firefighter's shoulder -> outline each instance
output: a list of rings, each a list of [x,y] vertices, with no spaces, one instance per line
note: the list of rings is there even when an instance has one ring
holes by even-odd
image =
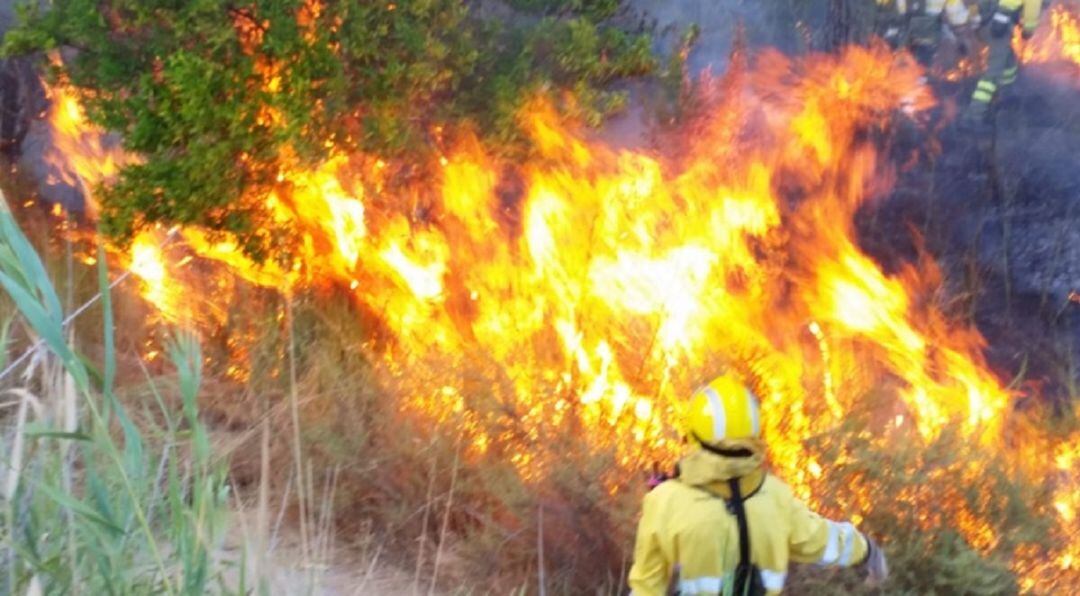
[[[794,493],[790,486],[777,476],[771,473],[766,473],[761,488],[761,492],[783,498],[786,497],[794,497]]]

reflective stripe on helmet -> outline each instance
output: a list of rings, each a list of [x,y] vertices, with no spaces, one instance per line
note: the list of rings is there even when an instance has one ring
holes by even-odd
[[[786,572],[761,569],[760,574],[763,587],[769,591],[780,591],[783,589],[786,579]]]
[[[692,579],[684,579],[679,581],[679,592],[682,594],[698,594],[703,593],[712,594],[716,594],[721,592],[723,584],[723,578],[719,577],[699,577]]]
[[[686,434],[700,443],[719,444],[719,442],[755,438],[760,435],[762,424],[757,399],[749,388],[732,374],[724,374],[697,389],[691,397],[691,401],[683,413],[683,421]]]
[[[712,411],[713,435],[710,440],[713,442],[720,441],[726,437],[726,414],[720,397],[716,391],[710,386],[706,386],[703,391],[709,401],[710,407]]]

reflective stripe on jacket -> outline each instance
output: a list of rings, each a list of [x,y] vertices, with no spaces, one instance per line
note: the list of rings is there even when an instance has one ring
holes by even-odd
[[[634,596],[662,596],[674,580],[681,596],[717,594],[732,580],[739,556],[737,520],[728,510],[724,500],[729,494],[725,483],[728,478],[740,478],[749,528],[752,563],[760,570],[762,582],[768,594],[780,593],[784,585],[789,562],[849,566],[865,560],[868,548],[866,539],[852,524],[830,521],[810,511],[782,481],[758,468],[747,471],[747,462],[697,450],[680,463],[680,478],[662,483],[645,496],[629,582]]]

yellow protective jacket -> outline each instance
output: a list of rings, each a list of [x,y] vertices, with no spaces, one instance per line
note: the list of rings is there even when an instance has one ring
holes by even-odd
[[[794,496],[789,487],[762,468],[763,450],[759,442],[744,442],[726,448],[751,445],[753,454],[749,457],[725,457],[699,449],[680,461],[680,477],[662,483],[646,495],[638,530],[629,582],[633,596],[662,596],[673,586],[683,596],[720,594],[726,581],[730,582],[739,559],[739,535],[736,517],[727,511],[724,499],[730,496],[727,480],[739,477],[740,492],[744,495],[752,562],[760,570],[762,582],[768,594],[780,593],[784,585],[789,562],[847,566],[862,562],[868,554],[868,540],[851,524],[831,521],[816,514]]]
[[[999,10],[1007,12],[1020,12],[1021,18],[1021,23],[1025,31],[1032,32],[1036,29],[1040,18],[1043,0],[1000,0],[999,5]]]

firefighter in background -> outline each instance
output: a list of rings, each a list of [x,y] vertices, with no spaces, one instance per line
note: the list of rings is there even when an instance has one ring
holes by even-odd
[[[676,477],[659,483],[645,496],[628,583],[634,596],[656,596],[675,592],[683,596],[726,593],[742,595],[775,594],[783,590],[789,561],[834,566],[863,566],[872,583],[881,583],[889,573],[882,549],[848,522],[833,522],[816,514],[794,496],[790,488],[764,469],[764,444],[760,437],[759,405],[753,393],[734,377],[725,374],[694,393],[686,411],[683,429],[694,449],[680,461]]]
[[[1018,24],[1022,24],[1023,36],[1027,40],[1033,35],[1038,24],[1042,7],[1042,0],[999,0],[988,21],[989,37],[989,53],[986,71],[978,82],[964,116],[965,124],[976,126],[985,122],[988,114],[991,102],[1002,88],[1014,83],[1018,74],[1018,59],[1012,47],[1013,32]]]
[[[956,36],[962,52],[966,52],[971,45],[972,31],[970,25],[969,11],[964,0],[877,0],[878,12],[876,30],[894,49],[907,48],[925,68],[931,65],[942,38],[943,17]]]

